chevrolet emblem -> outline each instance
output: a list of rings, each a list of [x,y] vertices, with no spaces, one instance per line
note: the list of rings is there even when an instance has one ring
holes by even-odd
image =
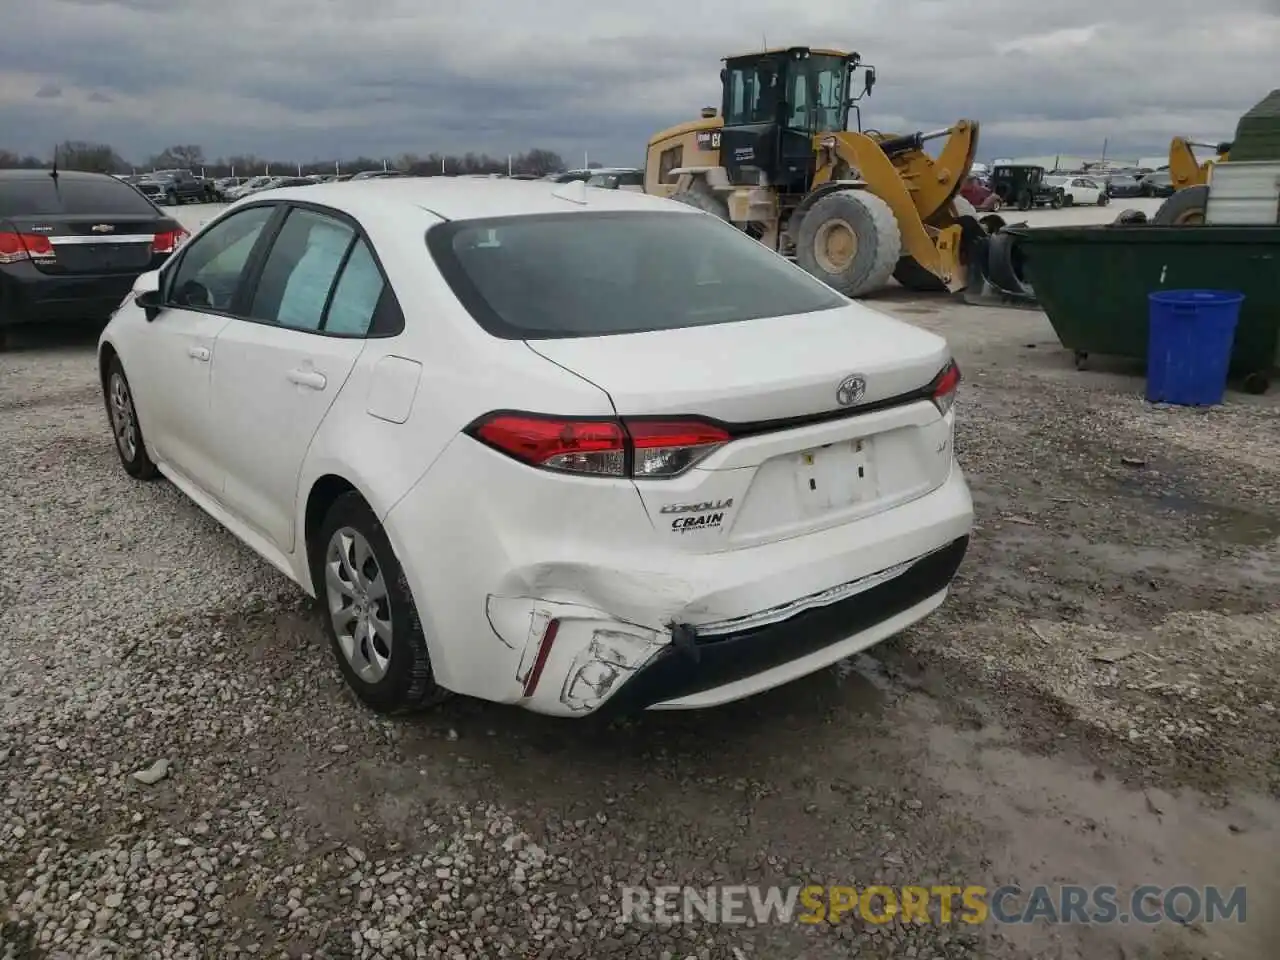
[[[96,233],[112,232],[114,230],[114,226],[110,224],[99,224],[91,227],[91,230]]]

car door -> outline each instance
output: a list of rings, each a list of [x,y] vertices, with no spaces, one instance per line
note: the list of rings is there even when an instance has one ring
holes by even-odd
[[[230,321],[256,251],[265,241],[276,207],[261,206],[235,212],[190,241],[164,271],[161,287],[163,305],[135,344],[141,357],[141,375],[131,378],[148,441],[159,461],[212,497],[221,497],[222,471],[211,445],[211,377],[218,336]]]
[[[253,281],[252,300],[245,319],[237,319],[220,334],[213,380],[213,405],[217,412],[220,460],[225,467],[224,499],[228,507],[287,554],[293,551],[298,477],[312,439],[359,357],[385,285],[368,244],[355,222],[336,212],[312,205],[293,205]]]

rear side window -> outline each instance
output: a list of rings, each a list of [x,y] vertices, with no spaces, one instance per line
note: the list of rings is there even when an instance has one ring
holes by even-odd
[[[139,214],[157,216],[156,208],[131,186],[113,177],[105,176],[87,179],[62,175],[55,180],[52,176],[0,180],[0,218],[40,216],[54,216],[62,214],[113,215]]]
[[[265,263],[249,313],[251,318],[303,330],[316,330],[320,328],[329,294],[355,234],[351,227],[333,218],[304,209],[294,209],[289,215],[274,242]]]
[[[849,301],[742,232],[711,216],[692,212],[612,211],[538,215],[449,222],[429,229],[426,239],[432,256],[457,297],[486,331],[509,340],[582,337],[673,329],[806,313],[843,306]]]
[[[368,333],[384,294],[384,280],[370,249],[363,240],[358,240],[347,260],[331,298],[324,325],[325,332],[350,335],[364,335]]]

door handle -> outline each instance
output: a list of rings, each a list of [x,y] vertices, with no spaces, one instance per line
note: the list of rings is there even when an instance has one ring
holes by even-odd
[[[288,379],[294,384],[316,390],[324,390],[328,381],[324,375],[314,370],[293,369],[287,372]]]
[[[212,354],[208,348],[200,346],[190,346],[188,352],[190,357],[203,362],[207,362]]]

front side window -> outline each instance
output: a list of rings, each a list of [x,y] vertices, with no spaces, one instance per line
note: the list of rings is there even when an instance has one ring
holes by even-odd
[[[228,311],[249,264],[249,257],[262,231],[276,211],[276,207],[270,205],[250,208],[231,214],[189,242],[171,278],[168,301],[173,306]]]
[[[792,78],[787,106],[790,114],[789,128],[808,132],[844,130],[847,66],[842,58],[814,54],[808,58],[792,61]]]
[[[639,211],[553,214],[449,222],[432,228],[427,235],[429,250],[454,293],[480,325],[495,336],[518,339],[597,336],[653,331],[800,314],[843,306],[848,302],[827,286],[736,229],[711,216],[695,213]]]
[[[354,228],[336,219],[307,209],[294,209],[290,213],[274,242],[268,255],[248,314],[250,318],[302,330],[320,330],[329,295],[355,235]]]

